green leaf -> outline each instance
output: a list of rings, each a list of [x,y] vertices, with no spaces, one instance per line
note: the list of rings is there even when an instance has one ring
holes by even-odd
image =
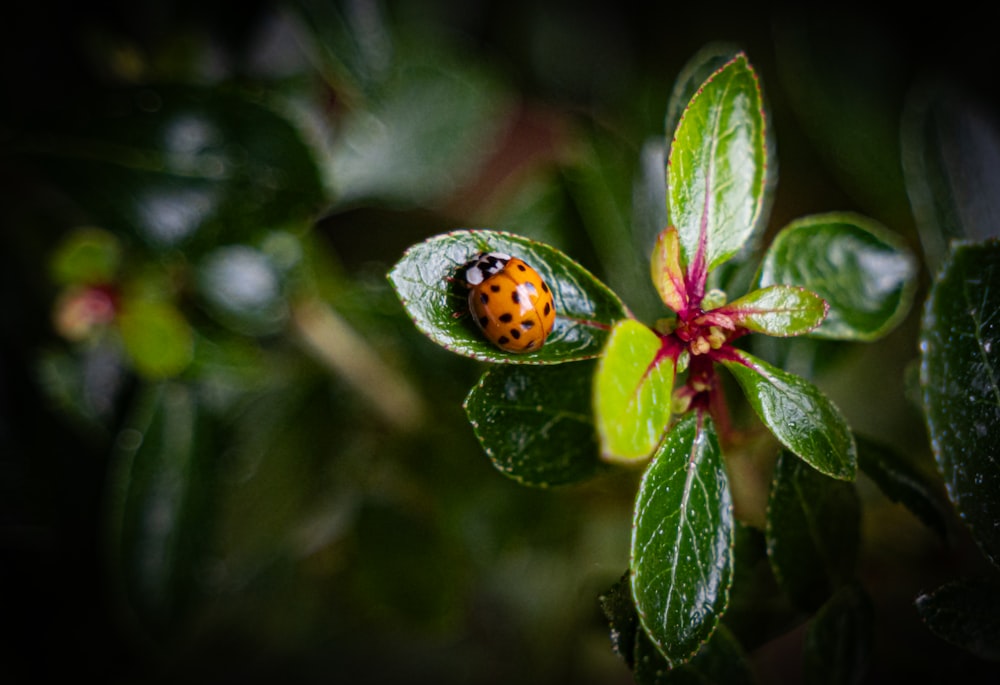
[[[373,6],[362,12],[352,6],[313,0],[298,0],[289,6],[307,27],[306,36],[312,39],[313,54],[318,57],[319,65],[327,79],[341,96],[351,100],[376,93],[389,74],[394,44],[385,20],[383,6]]]
[[[860,585],[853,583],[838,590],[816,614],[810,622],[806,632],[803,657],[804,682],[814,685],[852,685],[864,682],[873,648],[874,636],[874,609],[870,598]]]
[[[923,594],[916,599],[916,608],[921,618],[930,630],[939,637],[984,659],[1000,662],[1000,589],[995,582],[970,580],[949,582],[931,593]]]
[[[424,44],[422,50],[403,51],[400,63],[367,106],[347,112],[329,151],[324,157],[337,209],[371,201],[387,202],[399,207],[420,206],[438,201],[473,176],[504,131],[513,103],[496,78],[484,69],[479,61],[429,54]]]
[[[680,119],[692,99],[709,78],[716,72],[741,55],[741,50],[733,44],[714,42],[704,46],[693,56],[689,59],[680,72],[674,84],[668,103],[664,123],[664,128],[668,141],[672,140]]]
[[[795,605],[806,611],[816,610],[838,588],[853,579],[858,556],[860,529],[860,502],[853,484],[828,478],[787,452],[782,452],[777,463],[768,503],[766,532],[769,558],[776,579]]]
[[[113,281],[117,273],[122,257],[121,245],[113,234],[98,228],[89,227],[73,230],[61,243],[52,257],[51,268],[54,281],[61,284],[105,284]]]
[[[1000,565],[1000,528],[995,524],[1000,518],[1000,460],[997,455],[1000,442],[1000,280],[1000,242],[991,241],[981,244],[958,243],[932,288],[924,312],[921,337],[923,401],[934,455],[952,501],[983,551],[995,564]]]
[[[720,623],[711,637],[688,663],[671,668],[665,657],[639,625],[635,604],[632,599],[628,571],[616,584],[599,598],[602,609],[610,625],[613,649],[633,671],[636,682],[642,685],[678,685],[689,683],[696,685],[749,685],[755,682],[749,662],[741,644],[725,625]]]
[[[761,267],[760,287],[781,284],[801,286],[820,295],[828,302],[830,309],[824,323],[811,334],[817,337],[845,340],[872,341],[884,336],[898,325],[909,311],[916,285],[917,268],[915,259],[902,241],[875,221],[852,213],[828,213],[801,218],[793,222],[780,231],[768,249]]]
[[[608,461],[628,463],[647,458],[660,441],[669,424],[676,361],[676,357],[668,354],[667,339],[660,337],[645,325],[633,319],[626,319],[617,323],[613,329],[597,368],[593,391],[594,414],[600,440],[602,456]]]
[[[503,363],[550,364],[596,357],[600,354],[614,321],[627,317],[626,309],[617,296],[581,266],[554,248],[513,234],[488,230],[462,230],[436,236],[410,247],[388,274],[389,280],[417,328],[439,345],[459,354],[484,361]],[[468,314],[467,291],[454,281],[459,268],[481,251],[497,251],[520,257],[536,270],[552,290],[557,315],[554,328],[541,350],[526,354],[514,354],[499,349],[485,339]]]
[[[680,247],[678,234],[676,228],[668,227],[659,233],[654,245],[650,261],[650,271],[652,280],[664,304],[672,310],[678,313],[687,311],[690,303],[686,280],[686,275],[681,263]]]
[[[711,418],[699,413],[692,413],[681,419],[665,438],[642,479],[635,505],[630,563],[632,590],[642,626],[672,667],[688,661],[715,630],[726,607],[732,576],[733,515],[726,471]]]
[[[948,502],[940,482],[936,475],[921,468],[919,464],[888,446],[856,435],[855,438],[858,450],[859,465],[863,472],[870,477],[888,498],[905,506],[925,524],[943,537],[947,534],[946,523],[950,514]]]
[[[180,312],[170,302],[133,298],[124,301],[119,319],[119,326],[125,348],[138,373],[150,378],[163,378],[177,375],[185,369],[193,358],[193,334],[189,324]]]
[[[591,388],[595,362],[534,367],[504,365],[488,369],[465,400],[464,406],[477,437],[498,470],[522,484],[542,487],[577,482],[593,476],[607,466],[600,460],[591,411]]]
[[[1000,199],[994,190],[1000,180],[1000,132],[983,103],[976,101],[953,83],[927,82],[915,87],[907,97],[901,126],[902,164],[908,197],[919,233],[925,259],[932,273],[936,273],[946,258],[951,240],[979,241],[997,236]]]
[[[826,315],[828,308],[826,303],[819,295],[803,288],[775,285],[753,291],[742,297],[712,311],[710,315],[718,314],[727,318],[737,326],[768,335],[781,337],[800,335],[808,332],[820,325]]]
[[[35,139],[26,136],[23,146],[61,188],[89,212],[92,221],[116,233],[136,236],[144,245],[159,251],[183,247],[187,253],[246,238],[248,231],[310,222],[325,205],[319,175],[311,152],[289,121],[247,95],[218,87],[157,86],[104,94],[96,103],[80,103],[81,116],[68,119],[73,124]]]
[[[110,522],[112,527],[111,543],[117,577],[124,600],[146,628],[155,633],[168,631],[182,620],[199,592],[199,575],[207,571],[202,565],[209,535],[205,522],[211,520],[211,509],[209,468],[213,461],[204,430],[209,426],[201,417],[196,396],[189,387],[169,382],[143,386],[140,390],[135,412],[116,441],[114,484],[115,510]]]
[[[763,528],[766,522],[759,528],[742,522],[737,518],[734,534],[734,576],[724,623],[740,640],[742,645],[749,650],[755,650],[784,634],[801,622],[801,612],[792,605],[791,601],[775,579],[767,552],[767,540]],[[730,481],[733,491],[737,486],[737,475],[733,473]],[[734,493],[734,499],[739,502],[739,495]],[[767,496],[766,488],[763,497]]]
[[[734,351],[733,358],[722,362],[737,380],[749,402],[763,422],[783,445],[820,472],[837,479],[854,480],[857,459],[854,439],[840,411],[816,386],[799,376],[785,372],[743,351]]]
[[[755,73],[744,55],[740,54],[712,75],[693,98],[681,118],[670,149],[667,175],[670,222],[678,229],[683,259],[695,282],[703,282],[708,272],[737,253],[751,237],[764,207],[767,151],[762,93]]]

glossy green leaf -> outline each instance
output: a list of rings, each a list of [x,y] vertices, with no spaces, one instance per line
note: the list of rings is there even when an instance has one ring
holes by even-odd
[[[860,502],[853,484],[828,478],[787,452],[782,452],[777,463],[768,503],[766,532],[769,558],[776,579],[795,605],[806,611],[816,610],[838,588],[853,579],[858,556],[860,532]]]
[[[667,174],[670,223],[678,229],[684,263],[692,273],[695,281],[704,281],[705,274],[737,253],[751,237],[764,207],[767,152],[765,138],[765,121],[761,90],[755,73],[744,55],[740,54],[712,75],[693,98],[679,121],[670,150]]]
[[[119,319],[119,328],[126,352],[138,372],[148,378],[163,378],[177,375],[187,367],[193,358],[193,333],[187,321],[176,307],[167,302],[135,298],[124,301]]]
[[[111,521],[111,546],[116,575],[124,600],[145,627],[155,633],[167,631],[181,620],[198,592],[199,574],[206,570],[200,565],[209,538],[203,522],[210,519],[209,481],[207,477],[213,456],[204,432],[208,424],[201,420],[197,398],[191,389],[180,384],[167,383],[145,386],[140,391],[135,412],[117,438],[113,477],[115,508]]]
[[[703,46],[696,54],[691,57],[681,70],[676,79],[669,98],[664,123],[664,129],[669,143],[672,139],[680,119],[691,100],[710,77],[742,53],[735,44],[716,42]]]
[[[907,193],[919,233],[925,259],[932,273],[936,273],[946,258],[951,240],[981,241],[998,235],[998,219],[1000,215],[1000,198],[994,190],[1000,181],[1000,131],[986,106],[960,90],[954,83],[926,82],[915,87],[907,98],[901,126],[902,163]]]
[[[680,420],[667,435],[643,477],[636,500],[630,561],[632,590],[642,626],[671,666],[687,662],[715,630],[727,604],[732,575],[733,513],[725,467],[711,418],[693,412]]]
[[[871,599],[860,585],[853,583],[842,587],[823,605],[810,622],[806,632],[803,659],[804,682],[814,685],[854,685],[865,682],[874,641],[874,609]]]
[[[1000,243],[991,241],[983,244],[957,244],[932,288],[924,312],[921,337],[923,401],[934,455],[952,501],[985,554],[996,564],[1000,566],[1000,528],[995,524],[1000,518],[1000,462],[996,448],[1000,443],[1000,270]]]
[[[52,256],[51,269],[54,281],[61,284],[106,284],[114,280],[121,262],[122,250],[119,241],[113,234],[98,228],[89,227],[72,231],[63,241]]]
[[[819,326],[825,317],[828,309],[826,302],[817,294],[803,288],[777,285],[756,290],[713,311],[712,314],[718,314],[729,319],[737,326],[768,335],[785,337],[804,334]]]
[[[813,384],[799,376],[785,372],[743,351],[735,351],[732,359],[723,361],[724,366],[730,370],[742,388],[747,399],[763,422],[784,446],[822,473],[838,479],[854,480],[857,460],[854,439],[839,409]]]
[[[912,459],[886,445],[855,435],[858,450],[859,466],[863,472],[873,480],[882,492],[891,500],[903,504],[925,524],[944,538],[946,534],[946,522],[950,517],[950,507],[939,479],[932,469],[924,469]]]
[[[555,248],[513,234],[488,230],[463,230],[436,236],[410,247],[389,273],[389,279],[408,314],[419,329],[436,343],[459,354],[480,360],[503,363],[551,364],[596,357],[600,354],[614,321],[627,317],[626,308],[611,291],[581,266]],[[535,269],[552,290],[557,315],[554,328],[541,350],[526,354],[513,354],[499,349],[486,340],[468,314],[467,292],[455,279],[461,266],[482,251],[497,251],[520,257]]]
[[[600,460],[590,401],[595,362],[539,367],[496,365],[487,370],[465,400],[465,409],[477,437],[498,470],[522,484],[542,487],[577,482],[593,476],[607,466]]]
[[[780,231],[768,249],[761,267],[760,287],[781,284],[801,286],[818,294],[828,302],[830,310],[823,324],[813,332],[813,336],[833,339],[869,341],[882,337],[898,325],[908,312],[912,302],[917,273],[916,261],[902,240],[871,219],[850,213],[829,213],[806,217],[793,222]]]
[[[646,326],[633,319],[625,319],[615,325],[597,367],[593,391],[594,414],[601,446],[601,454],[607,461],[628,463],[647,458],[653,452],[667,428],[671,413],[671,404],[677,356],[670,356],[665,346],[667,342]]]
[[[52,132],[39,142],[28,138],[23,145],[49,176],[100,225],[119,234],[133,235],[152,249],[167,250],[183,247],[187,252],[245,238],[249,232],[311,221],[325,204],[317,168],[311,152],[290,122],[257,100],[224,88],[159,86],[116,92],[80,106],[85,114],[72,119],[75,127]]]
[[[978,580],[961,580],[948,583],[929,593],[920,595],[916,601],[917,611],[928,628],[939,637],[984,659],[1000,662],[1000,588],[995,582]]]

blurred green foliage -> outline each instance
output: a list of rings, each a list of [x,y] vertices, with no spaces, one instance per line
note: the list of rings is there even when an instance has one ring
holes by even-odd
[[[69,674],[112,682],[628,682],[631,676],[614,655],[596,598],[617,580],[625,563],[636,474],[625,472],[566,489],[527,489],[497,473],[475,438],[460,405],[483,368],[442,351],[412,328],[384,277],[406,246],[453,227],[494,226],[552,243],[600,276],[638,312],[653,305],[643,261],[622,253],[613,236],[633,224],[632,178],[655,146],[672,83],[688,57],[709,40],[737,41],[761,69],[774,112],[781,175],[770,230],[802,214],[833,210],[862,211],[918,245],[897,172],[899,111],[913,76],[932,66],[991,97],[981,22],[955,16],[898,27],[846,13],[820,18],[742,6],[710,13],[637,3],[361,2],[80,4],[50,0],[22,8],[0,28],[5,104],[0,119],[0,275],[6,311],[0,345],[0,575],[4,594],[0,681],[35,682]],[[911,611],[915,593],[982,567],[965,530],[954,526],[947,543],[862,481],[863,537],[859,565],[877,615],[871,677],[974,677],[990,670],[926,631]],[[855,426],[926,465],[931,459],[921,416],[903,393],[904,370],[917,357],[914,314],[878,345],[852,349],[817,379]],[[802,617],[782,606],[763,616],[734,611],[731,628],[764,680],[785,676],[787,654],[800,652]],[[737,568],[733,607],[743,588],[767,584]],[[753,538],[736,555],[762,553]]]

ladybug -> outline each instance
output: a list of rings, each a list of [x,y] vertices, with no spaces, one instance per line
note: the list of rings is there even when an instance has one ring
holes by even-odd
[[[503,350],[514,353],[523,353],[538,350],[551,332],[555,321],[555,308],[551,291],[536,271],[521,259],[497,252],[484,252],[477,255],[460,269],[460,280],[469,290],[468,302],[470,311],[476,323],[487,339]]]

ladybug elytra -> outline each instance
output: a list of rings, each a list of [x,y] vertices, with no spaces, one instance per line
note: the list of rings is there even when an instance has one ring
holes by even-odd
[[[470,312],[483,334],[498,347],[511,353],[523,353],[538,350],[552,331],[555,319],[555,307],[550,289],[534,269],[519,258],[497,252],[479,254],[461,268],[461,279],[469,289],[468,303]]]

